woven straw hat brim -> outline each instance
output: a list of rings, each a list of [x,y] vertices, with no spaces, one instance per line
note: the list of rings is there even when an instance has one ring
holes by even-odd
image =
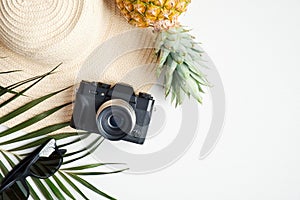
[[[47,1],[13,0],[0,0],[0,57],[5,57],[0,60],[0,71],[21,70],[20,72],[2,75],[0,78],[0,85],[5,86],[48,72],[60,63],[62,64],[55,73],[49,76],[36,85],[26,93],[27,97],[21,97],[1,109],[0,117],[32,100],[44,95],[72,85],[74,84],[77,74],[88,55],[99,45],[110,38],[134,28],[123,19],[113,0],[84,0],[80,1],[76,0],[66,0],[62,1],[56,0]],[[108,71],[98,80],[114,83],[122,79],[126,72],[132,70],[132,67],[149,63],[154,62],[153,53],[150,49],[133,52],[123,56],[110,66]],[[41,112],[62,104],[73,100],[74,87],[46,101],[5,124],[9,126],[15,125]],[[52,115],[42,122],[28,128],[26,131],[31,131],[52,124],[70,120],[72,113],[72,106],[69,106]],[[150,31],[145,30],[146,37],[145,40],[154,40],[153,36]],[[0,102],[6,99],[1,97]],[[149,78],[153,78],[153,76],[145,76]],[[137,75],[137,77],[145,77]]]

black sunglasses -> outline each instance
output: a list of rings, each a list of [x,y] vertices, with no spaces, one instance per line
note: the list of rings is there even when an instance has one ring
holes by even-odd
[[[2,181],[0,188],[0,200],[23,200],[28,199],[29,195],[29,188],[26,182],[26,177],[31,176],[37,178],[45,179],[48,178],[58,171],[63,162],[63,156],[67,150],[58,148],[54,139],[50,139],[42,145],[35,150],[14,167],[5,177]]]

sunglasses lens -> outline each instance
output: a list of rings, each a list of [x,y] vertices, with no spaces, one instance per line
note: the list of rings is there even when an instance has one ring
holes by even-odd
[[[0,194],[0,199],[3,200],[26,200],[29,196],[29,189],[26,183],[25,182],[17,181],[16,182],[6,189]]]
[[[62,157],[62,153],[57,151],[54,151],[50,156],[46,157],[40,157],[35,164],[33,164],[30,168],[31,175],[32,175],[38,178],[48,178],[54,174],[60,167],[62,163],[63,159]]]

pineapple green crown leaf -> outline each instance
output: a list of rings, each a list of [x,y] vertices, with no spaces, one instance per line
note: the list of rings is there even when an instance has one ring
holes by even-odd
[[[195,38],[189,33],[189,30],[182,26],[178,26],[159,32],[157,38],[155,45],[156,53],[159,59],[157,70],[158,77],[164,70],[164,78],[165,92],[166,98],[171,92],[172,94],[171,102],[172,101],[176,100],[175,106],[182,104],[186,94],[188,97],[192,96],[200,103],[202,103],[201,93],[204,93],[203,87],[210,85],[205,75],[201,72],[200,68],[208,68],[205,64],[205,60],[203,58],[203,51],[199,45],[199,43],[194,41]]]

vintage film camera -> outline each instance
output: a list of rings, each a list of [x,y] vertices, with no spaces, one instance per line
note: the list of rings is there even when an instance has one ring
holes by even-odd
[[[146,93],[141,93],[137,96],[131,86],[123,84],[117,84],[114,86],[98,82],[92,82],[82,81],[77,91],[76,96],[72,119],[71,120],[71,127],[79,130],[83,130],[92,133],[97,133],[101,135],[105,138],[114,141],[123,140],[139,144],[143,144],[145,140],[148,128],[150,123],[153,107],[155,102],[152,96]]]

